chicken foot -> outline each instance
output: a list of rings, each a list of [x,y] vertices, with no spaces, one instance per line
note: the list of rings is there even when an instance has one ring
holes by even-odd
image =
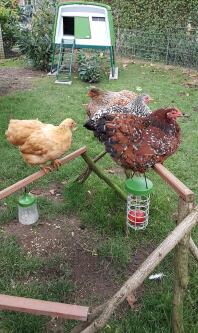
[[[53,160],[55,161],[52,161],[50,165],[40,165],[41,169],[46,173],[54,171],[59,169],[58,168],[63,164],[58,160]]]
[[[54,171],[53,170],[52,166],[48,165],[40,165],[41,169],[46,173]]]
[[[51,167],[52,165],[53,169],[58,170],[59,168],[62,164],[60,160],[57,159],[51,162]]]

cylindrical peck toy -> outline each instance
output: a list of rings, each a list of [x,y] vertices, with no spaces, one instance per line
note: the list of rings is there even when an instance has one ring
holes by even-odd
[[[128,193],[127,202],[127,226],[136,230],[145,229],[148,224],[149,214],[150,193],[153,187],[153,183],[147,178],[134,176],[134,177],[126,180],[125,185],[126,189]]]
[[[25,192],[22,196],[19,197],[18,204],[18,218],[20,223],[26,225],[30,225],[38,221],[39,216],[36,202],[36,198],[32,194],[28,193]]]

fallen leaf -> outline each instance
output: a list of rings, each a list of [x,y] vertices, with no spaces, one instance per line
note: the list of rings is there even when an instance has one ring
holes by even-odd
[[[126,296],[127,301],[132,309],[136,308],[135,307],[135,303],[137,302],[137,300],[134,294],[133,293],[129,293],[131,294],[128,294],[127,298]]]
[[[49,191],[51,193],[49,194],[55,195],[55,190],[53,189]]]

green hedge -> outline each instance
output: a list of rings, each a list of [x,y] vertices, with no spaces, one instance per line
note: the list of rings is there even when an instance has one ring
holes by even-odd
[[[114,23],[116,28],[140,29],[144,28],[145,29],[155,26],[155,27],[163,29],[163,28],[179,26],[182,27],[186,26],[189,21],[191,21],[192,25],[197,26],[198,24],[198,0],[97,0],[93,2],[99,2],[108,4],[112,7],[114,16]]]

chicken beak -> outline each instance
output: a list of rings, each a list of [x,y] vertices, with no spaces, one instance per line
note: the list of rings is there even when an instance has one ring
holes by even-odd
[[[154,98],[149,97],[149,102],[148,100],[149,103],[154,101]]]
[[[178,110],[177,113],[177,117],[181,117],[185,116],[185,113],[182,113],[182,112]]]

